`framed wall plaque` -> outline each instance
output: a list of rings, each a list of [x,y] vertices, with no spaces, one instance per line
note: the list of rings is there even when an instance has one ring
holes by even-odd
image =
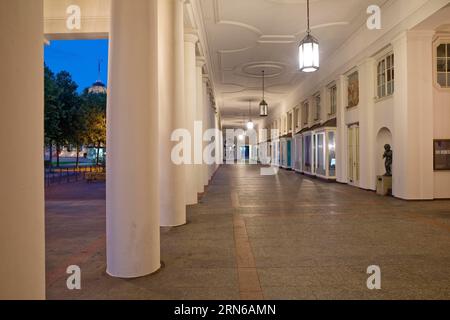
[[[348,108],[356,107],[359,103],[359,76],[358,71],[354,72],[348,76]]]
[[[445,139],[443,140],[434,140],[434,169],[435,171],[446,170],[450,170],[450,139]]]

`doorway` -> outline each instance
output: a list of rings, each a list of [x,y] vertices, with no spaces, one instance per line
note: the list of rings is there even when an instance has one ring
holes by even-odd
[[[248,162],[250,158],[250,147],[248,146],[241,146],[239,152],[240,150],[240,157],[239,159],[244,162]]]
[[[109,39],[63,40],[55,39],[44,45],[44,106],[45,118],[44,126],[45,164],[45,228],[46,262],[46,288],[50,297],[60,289],[61,283],[65,284],[65,271],[69,264],[76,265],[85,270],[88,261],[86,257],[91,257],[99,253],[102,258],[106,249],[106,117]],[[106,260],[101,258],[96,261],[106,268]]]
[[[357,186],[359,184],[360,176],[359,167],[360,169],[359,145],[359,124],[355,124],[348,127],[348,178],[349,184]]]
[[[314,146],[315,148],[315,160],[316,158],[314,169],[314,173],[321,176],[325,177],[327,176],[326,171],[326,159],[325,138],[325,132],[320,132],[315,134],[315,141],[316,145]]]

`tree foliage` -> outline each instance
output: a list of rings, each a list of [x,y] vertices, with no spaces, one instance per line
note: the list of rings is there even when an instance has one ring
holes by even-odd
[[[58,154],[63,146],[72,145],[76,147],[77,151],[77,166],[78,164],[78,154],[81,146],[86,145],[98,148],[106,146],[106,94],[101,94],[89,93],[87,89],[80,95],[77,91],[78,87],[68,72],[62,71],[55,75],[46,65],[45,67],[45,134],[46,142],[50,147],[50,154],[52,154],[52,146],[56,145]],[[59,157],[57,157],[57,164],[59,167]]]
[[[96,93],[89,93],[86,89],[82,97],[83,103],[83,107],[85,118],[85,140],[87,144],[97,148],[97,165],[99,162],[99,152],[101,147],[106,145],[106,94]]]
[[[46,144],[52,146],[54,142],[58,141],[61,135],[60,126],[59,102],[58,99],[58,89],[56,84],[55,77],[54,73],[45,65],[44,72],[44,101],[45,109],[44,116],[45,138]],[[52,149],[50,149],[50,162],[52,159]]]

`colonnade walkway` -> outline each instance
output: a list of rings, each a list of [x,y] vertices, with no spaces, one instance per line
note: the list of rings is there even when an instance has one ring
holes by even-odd
[[[164,266],[158,273],[147,277],[125,280],[106,276],[105,235],[105,184],[75,184],[50,187],[46,192],[47,299],[395,299],[450,299],[450,201],[409,202],[387,197],[379,197],[375,193],[340,184],[325,182],[282,170],[275,176],[261,176],[258,165],[226,165],[219,168],[211,184],[198,205],[188,207],[188,225],[175,228],[162,228],[161,233],[161,254]],[[82,273],[82,290],[69,291],[66,286],[66,267],[73,264],[80,265]],[[367,269],[371,264],[381,267],[381,290],[369,290],[366,284],[368,276]]]

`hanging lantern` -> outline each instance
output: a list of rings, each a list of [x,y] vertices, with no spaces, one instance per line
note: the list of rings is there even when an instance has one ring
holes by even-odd
[[[266,101],[264,99],[260,104],[260,116],[263,117],[267,117],[268,115],[268,105]]]
[[[268,115],[268,105],[266,101],[265,100],[265,74],[263,69],[262,73],[263,83],[262,93],[263,95],[262,102],[261,100],[259,107],[260,105],[260,116],[263,117],[267,117]]]
[[[302,41],[299,46],[299,67],[300,71],[308,73],[314,72],[319,70],[320,63],[319,48],[319,44],[318,40],[311,35],[310,25],[309,10],[309,0],[307,0],[307,35]]]
[[[247,129],[249,130],[253,130],[254,128],[254,123],[250,120],[251,121],[247,122]]]

